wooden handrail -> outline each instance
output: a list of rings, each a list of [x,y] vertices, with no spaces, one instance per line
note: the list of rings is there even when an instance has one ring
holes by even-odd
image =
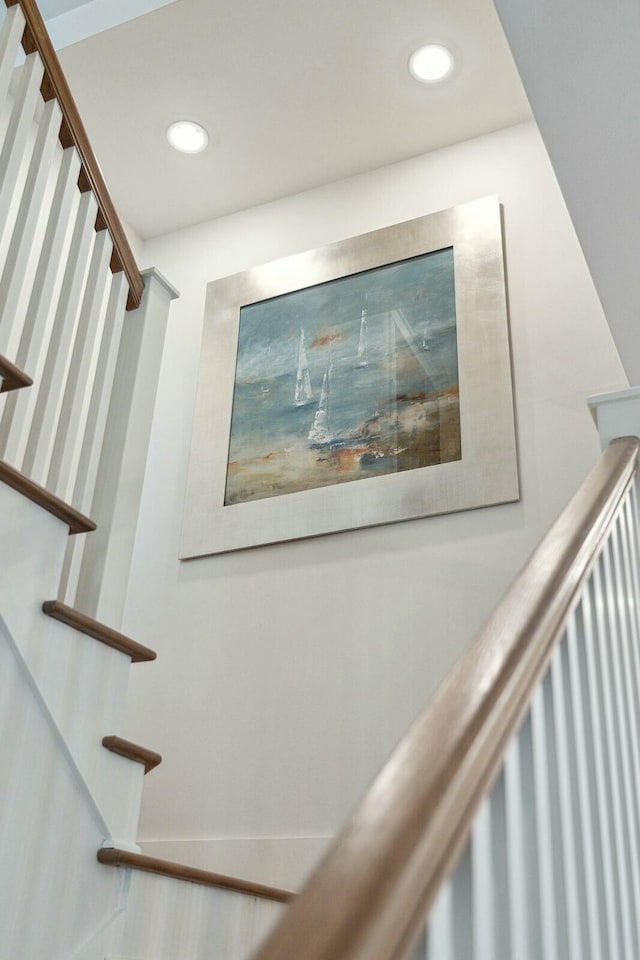
[[[107,229],[114,244],[111,266],[113,272],[125,271],[129,285],[127,309],[134,309],[140,305],[144,284],[125,233],[110,196],[74,100],[35,0],[4,0],[7,7],[20,5],[26,22],[22,43],[25,53],[38,52],[45,68],[45,74],[41,90],[45,102],[54,98],[59,102],[63,117],[59,140],[64,148],[75,146],[81,159],[81,169],[79,185],[81,192],[92,190],[96,198],[99,210],[96,225],[97,230]]]
[[[436,696],[399,745],[324,860],[254,960],[284,960],[303,955],[306,960],[401,960],[417,935],[433,899],[468,838],[473,817],[498,772],[509,740],[515,733],[560,636],[570,607],[590,570],[617,510],[636,473],[640,442],[636,437],[614,440],[546,536],[488,622],[439,689]]]

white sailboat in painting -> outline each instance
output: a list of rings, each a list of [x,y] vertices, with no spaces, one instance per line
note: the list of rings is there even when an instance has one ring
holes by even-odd
[[[311,428],[308,435],[308,439],[312,446],[324,446],[329,444],[333,439],[330,429],[329,422],[329,401],[331,370],[331,359],[324,374],[322,385],[320,399]]]
[[[313,402],[313,395],[304,344],[304,329],[301,328],[300,333],[298,364],[294,397],[294,402],[296,407],[303,407]]]
[[[368,365],[367,352],[367,312],[366,307],[362,309],[360,326],[359,341],[357,355],[357,367],[365,367]]]
[[[422,351],[429,351],[430,347],[427,336],[428,324],[425,322],[424,326],[422,344]]]

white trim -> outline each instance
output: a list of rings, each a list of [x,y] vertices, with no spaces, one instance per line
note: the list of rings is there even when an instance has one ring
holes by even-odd
[[[626,389],[622,390],[592,395],[587,398],[587,403],[595,420],[595,409],[602,404],[619,402],[620,400],[633,399],[640,397],[640,387],[631,387]]]
[[[110,837],[104,841],[101,848],[106,849],[116,849],[133,853],[141,853],[142,851],[140,846],[134,843],[119,840],[115,838]]]
[[[587,398],[587,404],[600,436],[601,449],[605,449],[613,438],[625,436],[640,436],[640,387],[633,387],[625,390],[591,396]]]
[[[155,267],[151,267],[140,272],[146,286],[154,279],[162,286],[168,295],[170,300],[178,299],[181,295],[174,285]]]

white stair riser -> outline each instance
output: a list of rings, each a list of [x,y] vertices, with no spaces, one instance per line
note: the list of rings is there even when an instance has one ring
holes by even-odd
[[[103,756],[97,758],[96,766],[90,775],[89,784],[110,829],[109,843],[118,848],[138,850],[137,842],[138,823],[143,790],[144,768],[143,764],[115,754],[102,746]]]
[[[118,916],[122,878],[98,865],[94,853],[105,827],[50,716],[31,679],[15,643],[0,623],[0,714],[3,732],[3,749],[0,753],[0,857],[4,866],[0,874],[0,956],[18,960],[67,960],[100,928]]]
[[[41,690],[50,707],[74,757],[110,828],[110,834],[118,843],[135,844],[144,772],[142,764],[115,755],[102,746],[102,737],[121,732],[131,660],[128,656],[44,615],[42,642],[46,647],[36,675]]]
[[[61,571],[68,530],[66,525],[4,484],[0,484],[0,515],[2,519],[2,547],[0,553],[0,610],[13,634],[17,637],[25,654],[29,653],[36,611],[40,622],[39,602],[55,597]]]
[[[0,555],[0,610],[56,723],[67,740],[68,746],[108,825],[110,835],[123,843],[135,844],[143,771],[143,765],[112,754],[102,746],[102,736],[120,734],[131,662],[129,657],[44,615],[41,609],[42,602],[56,596],[68,536],[66,526],[4,484],[0,484],[0,514],[3,518],[3,549]]]

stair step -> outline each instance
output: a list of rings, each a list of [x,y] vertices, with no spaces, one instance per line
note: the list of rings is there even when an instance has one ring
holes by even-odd
[[[12,466],[0,460],[0,480],[68,525],[70,535],[89,532],[96,530],[96,524],[88,518],[43,487],[21,473]]]
[[[157,858],[114,848],[101,848],[97,855],[98,861],[104,864],[116,866],[129,867],[190,882],[231,890],[253,896],[285,903],[289,902],[295,897],[292,892],[219,874]]]
[[[0,355],[0,377],[2,381],[0,388],[0,393],[31,386],[33,384],[33,380],[4,356]]]
[[[42,608],[44,613],[98,641],[124,653],[131,657],[132,662],[144,662],[156,659],[157,653],[151,649],[136,642],[119,632],[57,600],[43,602]]]
[[[114,735],[102,737],[102,745],[112,752],[134,761],[143,763],[145,768],[145,774],[152,770],[161,763],[162,759],[161,755],[149,749]]]

